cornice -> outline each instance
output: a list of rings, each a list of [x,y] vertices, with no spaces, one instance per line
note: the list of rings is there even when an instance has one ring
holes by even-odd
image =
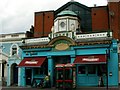
[[[88,42],[76,42],[73,44],[68,45],[71,46],[77,46],[90,45],[96,45],[100,44],[98,45],[105,44],[111,44],[113,42],[110,40],[106,40],[108,41],[102,41]],[[28,45],[20,46],[20,48],[25,49],[34,49],[37,48],[35,49],[42,48],[51,48],[55,46],[51,44],[45,44],[43,45],[30,45],[32,46]]]

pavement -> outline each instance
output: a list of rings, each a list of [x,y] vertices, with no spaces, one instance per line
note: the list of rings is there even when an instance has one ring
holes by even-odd
[[[38,88],[24,87],[2,87],[2,89],[0,90],[66,90],[64,89],[56,89],[55,87],[49,88]],[[68,90],[120,90],[120,86],[118,87],[107,87],[109,88],[103,87],[82,87],[74,89],[65,89]]]

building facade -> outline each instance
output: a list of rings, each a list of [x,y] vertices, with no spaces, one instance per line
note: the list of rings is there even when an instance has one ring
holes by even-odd
[[[1,72],[1,77],[3,85],[11,86],[12,85],[17,85],[18,81],[18,70],[17,66],[21,60],[22,52],[20,48],[19,47],[19,46],[22,42],[22,38],[25,38],[26,36],[26,34],[24,33],[12,33],[10,34],[1,34],[0,36],[1,36],[0,40],[1,44],[1,58],[2,56],[1,60],[2,64],[1,65],[1,70],[2,74]]]
[[[31,32],[28,32],[29,38],[34,36],[36,38],[30,39],[26,39],[22,40],[22,38],[26,38],[25,33],[19,33],[13,34],[1,35],[2,39],[1,40],[2,43],[1,48],[2,52],[2,56],[5,56],[5,60],[3,57],[1,60],[1,69],[2,67],[1,82],[3,79],[8,86],[14,85],[23,86],[31,85],[34,78],[43,78],[47,75],[50,75],[50,80],[51,86],[55,86],[56,82],[55,81],[55,64],[63,64],[70,63],[75,64],[76,68],[76,87],[83,86],[98,86],[100,77],[102,72],[103,82],[104,86],[108,85],[111,86],[118,86],[118,49],[119,49],[118,45],[120,25],[120,17],[119,13],[120,9],[120,2],[108,2],[108,6],[94,7],[88,7],[79,3],[74,1],[70,1],[55,11],[35,12],[35,21],[34,26],[31,27]]]
[[[2,49],[3,49],[1,46],[0,53],[0,86],[6,85],[7,73],[7,67],[6,63],[8,60],[8,55],[7,55],[4,53],[2,53]]]
[[[22,60],[18,66],[21,73],[18,84],[21,86],[24,86],[31,85],[34,79],[37,78],[44,78],[45,75],[50,75],[50,82],[51,86],[55,86],[56,85],[55,76],[56,78],[55,71],[55,65],[58,64],[65,64],[69,63],[77,65],[76,66],[76,75],[75,73],[76,81],[76,87],[85,86],[98,86],[99,84],[99,80],[102,75],[103,79],[103,83],[105,87],[106,85],[113,86],[118,86],[118,59],[117,44],[118,46],[117,40],[113,38],[112,33],[112,31],[111,31],[84,33],[81,28],[81,21],[78,15],[72,11],[70,10],[64,10],[62,11],[56,15],[56,17],[54,21],[54,25],[51,29],[51,32],[48,37],[38,38],[29,39],[25,39],[23,44],[19,47],[23,50],[22,55],[23,60]]]
[[[56,18],[57,14],[64,10],[70,10],[77,14],[80,17],[81,21],[81,28],[82,32],[89,32],[94,31],[92,32],[107,31],[105,30],[110,31],[110,29],[113,33],[113,38],[117,39],[119,42],[120,38],[120,9],[120,2],[119,0],[115,2],[112,2],[108,0],[108,5],[104,6],[97,6],[97,5],[94,7],[88,7],[79,3],[80,2],[71,1],[62,6],[55,11],[54,11],[51,13],[48,12],[48,15],[47,14],[47,12],[44,13],[46,14],[45,18],[47,18],[47,16],[49,16],[49,22],[52,22],[49,24],[49,28],[46,29],[44,33],[46,33],[46,35],[43,35],[39,36],[37,37],[41,37],[44,36],[43,37],[48,35],[50,31],[50,27],[52,27],[54,19]],[[36,16],[35,22],[37,22],[36,20],[38,20],[39,22],[34,24],[35,28],[34,32],[41,33],[43,30],[44,27],[45,30],[46,26],[42,27],[39,27],[39,30],[36,31],[37,28],[38,30],[38,27],[35,26],[42,26],[42,23],[38,23],[41,22],[39,20],[43,21],[42,15],[37,14],[36,13],[35,18]],[[37,19],[37,17],[40,17],[40,19]],[[48,19],[44,19],[44,20],[48,20]],[[46,25],[48,26],[48,22]],[[119,60],[120,62],[120,57]],[[43,13],[42,11],[41,13]],[[40,31],[41,29],[42,31]],[[119,81],[120,83],[120,80]]]

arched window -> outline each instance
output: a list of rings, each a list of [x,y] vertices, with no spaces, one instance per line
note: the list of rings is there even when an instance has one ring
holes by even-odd
[[[15,44],[11,46],[11,55],[17,55],[18,51],[18,48],[16,44]]]

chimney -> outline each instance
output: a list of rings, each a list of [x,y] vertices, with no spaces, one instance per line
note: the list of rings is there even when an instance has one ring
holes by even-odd
[[[98,5],[94,4],[94,8],[95,7]]]

